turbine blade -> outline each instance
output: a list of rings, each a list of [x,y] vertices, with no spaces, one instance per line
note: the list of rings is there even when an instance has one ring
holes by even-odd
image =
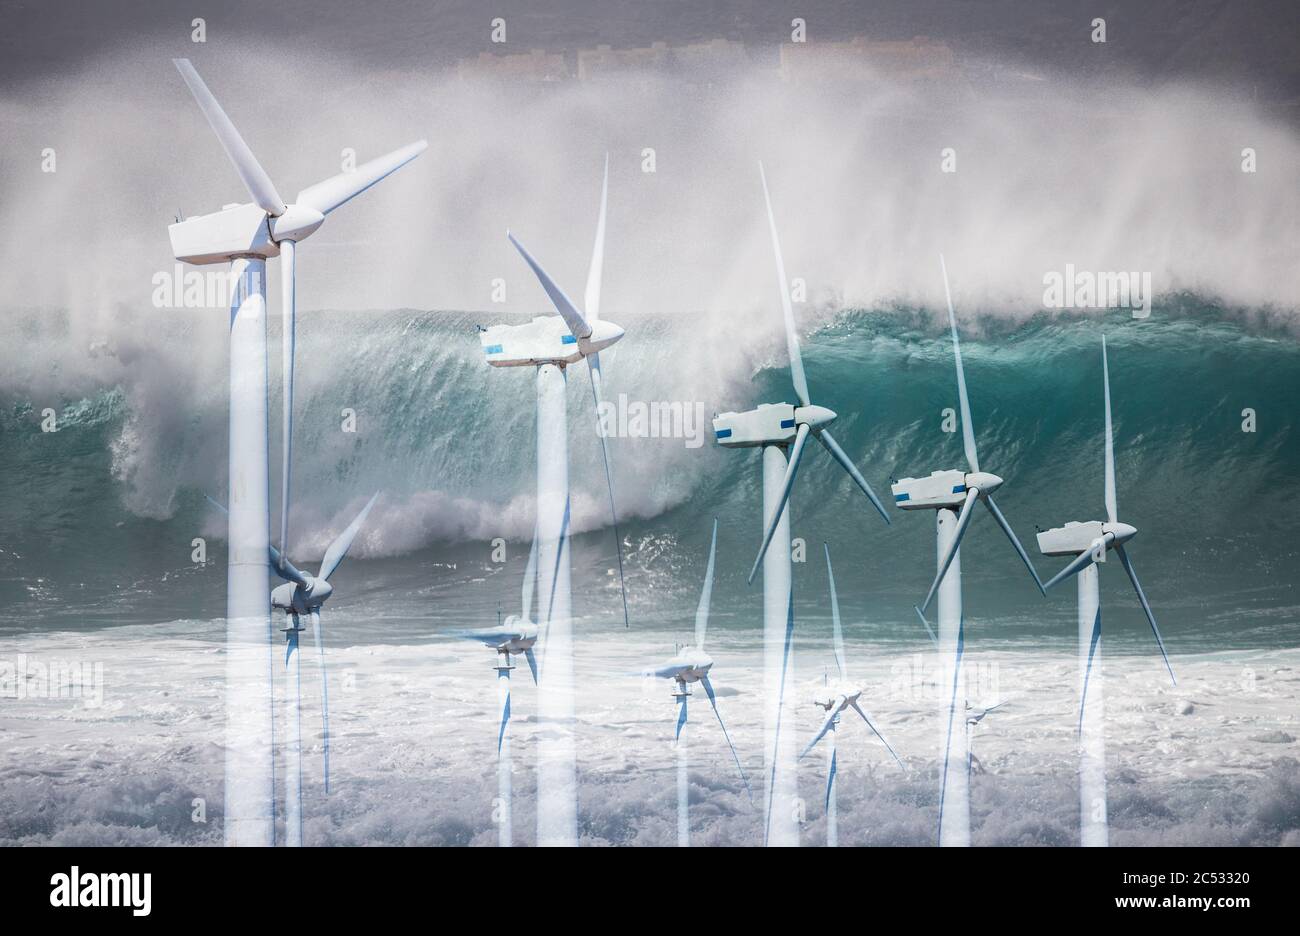
[[[591,326],[567,296],[519,241],[508,231],[507,237],[531,268],[558,312],[575,338],[581,339],[590,336],[592,332]]]
[[[1061,581],[1076,574],[1089,565],[1094,563],[1099,549],[1104,549],[1111,534],[1106,534],[1092,542],[1086,551],[1080,554],[1050,580],[1044,584],[1044,590],[1049,589]]]
[[[833,650],[839,673],[841,679],[847,679],[847,668],[845,656],[841,621],[833,572],[828,544],[824,543],[824,549],[827,567],[833,622]]]
[[[280,552],[282,559],[289,554],[288,527],[291,494],[293,403],[296,332],[296,290],[295,275],[296,243],[290,239],[281,242],[282,330],[282,378],[283,382],[281,508],[280,539]]]
[[[828,771],[824,804],[824,811],[829,811],[829,807],[835,779],[837,771],[837,749],[833,749],[832,752],[830,765]]]
[[[345,557],[356,535],[359,531],[379,495],[377,491],[344,531],[331,543],[327,549],[320,568],[320,577],[328,579]]]
[[[228,512],[225,506],[206,493],[205,492],[204,496],[208,503],[216,509],[223,515],[228,517]]]
[[[876,727],[870,718],[856,700],[850,704],[858,713],[877,737],[887,749],[891,755],[901,768],[905,766],[892,746],[880,731]]]
[[[827,429],[822,429],[815,434],[817,439],[831,455],[847,472],[859,488],[869,499],[888,525],[892,524],[891,519],[877,496],[856,467]]]
[[[254,202],[271,216],[278,216],[284,213],[286,206],[271,180],[213,95],[188,59],[180,58],[173,61],[216,135]]]
[[[536,523],[521,589],[521,599],[522,619],[525,623],[531,621],[532,602],[537,583],[538,541]]]
[[[322,699],[323,748],[324,789],[327,795],[330,791],[329,772],[329,760],[330,746],[329,723],[328,684],[325,657],[321,631],[320,616],[318,611],[314,610],[310,612],[314,639],[317,651],[320,676]]]
[[[299,192],[296,197],[296,204],[308,207],[327,215],[380,181],[415,158],[427,148],[427,141],[420,140],[369,161],[349,171],[338,174],[315,184]]]
[[[980,471],[963,364],[946,266],[943,255],[940,254],[941,263],[951,331],[956,369],[963,434],[963,442],[966,458],[971,471],[976,472]]]
[[[1115,548],[1122,565],[1134,587],[1161,653],[1173,685],[1177,685],[1163,641],[1150,606],[1136,575],[1135,570],[1122,544],[1117,544]]]
[[[941,782],[941,791],[939,813],[939,828],[942,829],[942,821],[946,795],[946,785],[948,762],[951,744],[953,725],[955,714],[957,689],[960,681],[960,676],[964,647],[964,619],[959,620],[952,693],[949,710],[946,740],[944,750],[944,764]]]
[[[502,750],[505,731],[511,715],[511,695],[508,684],[508,676],[507,679],[507,689],[504,700],[500,718],[500,723],[498,737],[498,748],[497,753],[499,758]]]
[[[675,742],[679,742],[682,730],[687,720],[687,696],[684,691],[678,697],[679,713],[675,728]]]
[[[991,496],[985,496],[983,502],[1013,546],[1033,578],[1041,593],[1045,596],[1045,590],[1042,582],[1030,558],[1002,513],[993,500]]]
[[[1100,604],[1098,604],[1094,618],[1094,623],[1090,639],[1088,657],[1081,692],[1078,732],[1081,735],[1090,678],[1096,652],[1101,636],[1101,628],[1102,624]]]
[[[807,755],[815,746],[831,729],[835,720],[845,703],[844,697],[840,696],[831,708],[816,734],[808,743],[799,756],[800,760]]]
[[[1109,522],[1118,523],[1115,468],[1113,442],[1113,430],[1107,356],[1104,334],[1102,338],[1103,362],[1105,433],[1105,502]]]
[[[695,623],[695,643],[697,649],[703,649],[707,628],[714,577],[718,521],[715,516],[713,523],[711,543],[707,565],[704,584],[697,609]]]
[[[609,158],[607,153],[605,157],[603,180],[599,213],[592,255],[584,297],[584,312],[589,323],[599,320],[600,296],[602,277],[605,240]]]
[[[268,550],[271,568],[274,573],[286,581],[294,582],[306,589],[311,587],[311,578],[299,570],[274,547],[268,544]]]
[[[524,654],[534,680],[535,685],[539,685],[539,673],[537,660],[532,647],[525,649]]]
[[[773,738],[772,765],[767,788],[768,793],[765,813],[764,846],[766,848],[770,832],[770,823],[775,787],[775,776],[778,764],[779,742],[782,717],[784,690],[791,648],[794,623],[793,606],[793,588],[790,589],[787,605],[787,620],[784,638],[781,672],[778,695],[777,716],[775,720]]]
[[[596,411],[597,434],[599,439],[607,484],[618,567],[620,588],[625,626],[630,628],[630,621],[628,613],[621,542],[612,477],[612,469],[608,447],[608,442],[601,419],[601,413],[603,401],[601,385],[602,373],[597,355],[592,355],[587,358]]]
[[[914,606],[914,608],[925,628],[932,642],[937,650],[938,644],[937,637],[930,624],[924,614],[919,608]]]
[[[782,489],[775,509],[769,518],[760,550],[749,575],[748,582],[752,582],[774,535],[791,493],[806,440],[811,428],[806,424],[801,424],[798,429],[790,454]]]
[[[795,324],[790,294],[777,229],[762,163],[760,161],[759,165],[779,286],[781,297],[791,371],[792,383],[797,397],[803,406],[810,405],[809,391],[801,355]]]
[[[923,615],[943,579],[959,548],[961,541],[967,530],[973,515],[973,507],[979,496],[978,488],[970,488],[958,517],[955,535],[947,551],[939,565],[937,574],[923,602],[917,610]]]
[[[708,677],[704,676],[700,681],[703,687],[714,711],[734,760],[751,804],[753,803],[752,789],[751,789],[737,753],[719,710],[714,690]]]
[[[550,600],[544,618],[540,623],[540,632],[539,641],[541,645],[541,657],[539,663],[539,673],[545,671],[545,661],[548,643],[548,638],[553,610],[553,603],[559,571],[566,559],[566,551],[568,547],[568,537],[571,503],[567,498],[561,528],[558,535],[555,566],[552,571],[552,580],[549,593]],[[539,526],[539,539],[541,530]]]

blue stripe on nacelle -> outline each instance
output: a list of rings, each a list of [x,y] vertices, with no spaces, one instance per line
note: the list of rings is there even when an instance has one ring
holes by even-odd
[[[780,424],[780,428],[787,429],[795,427],[795,419],[789,419],[787,420],[782,420]]]
[[[953,486],[952,493],[963,493],[966,489],[964,484]]]
[[[503,346],[499,344],[487,346],[485,348],[485,354],[495,354],[503,352]]]
[[[561,337],[562,344],[577,344],[577,338],[571,334],[569,335],[565,335]]]
[[[896,494],[895,497],[896,502],[901,502],[906,501],[910,499],[910,493],[902,493],[900,494]]]
[[[731,429],[722,429],[716,431],[716,438],[721,439],[729,437],[733,434]]]

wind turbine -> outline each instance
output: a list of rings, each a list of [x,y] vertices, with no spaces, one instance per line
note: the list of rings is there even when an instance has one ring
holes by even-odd
[[[323,772],[325,793],[330,793],[329,764],[330,743],[328,709],[328,684],[320,621],[320,607],[334,592],[328,579],[342,562],[378,496],[377,491],[349,525],[329,544],[315,577],[300,571],[273,546],[267,546],[271,565],[286,582],[271,592],[271,608],[285,612],[286,626],[280,630],[287,636],[284,669],[287,684],[284,702],[288,725],[285,749],[286,775],[286,845],[299,848],[302,844],[301,752],[301,688],[298,649],[302,615],[308,615],[312,623],[321,684],[323,740]],[[226,508],[209,496],[209,503],[228,516]]]
[[[1105,502],[1108,521],[1073,522],[1037,534],[1040,550],[1047,556],[1075,555],[1074,559],[1045,585],[1047,589],[1073,575],[1078,575],[1078,654],[1080,678],[1080,709],[1079,713],[1081,845],[1105,847],[1108,843],[1107,801],[1105,775],[1104,701],[1101,665],[1101,618],[1098,564],[1105,561],[1107,551],[1113,549],[1134,588],[1174,686],[1176,682],[1156,620],[1123,544],[1138,534],[1136,528],[1118,520],[1110,390],[1105,336],[1102,341],[1105,437]]]
[[[784,689],[786,680],[793,678],[790,650],[794,619],[791,580],[790,517],[786,509],[805,444],[810,435],[821,443],[889,523],[889,519],[878,498],[827,428],[838,415],[825,407],[812,404],[801,356],[780,245],[763,167],[759,165],[782,305],[793,387],[798,403],[761,404],[751,411],[722,413],[712,420],[718,444],[729,448],[762,447],[764,540],[748,580],[752,581],[760,562],[763,568],[765,665],[764,672],[767,797],[765,812],[765,844],[798,846],[796,752],[789,734],[782,746],[780,727],[785,710]]]
[[[295,245],[319,228],[325,216],[418,155],[428,145],[422,140],[301,190],[294,204],[287,204],[189,60],[174,59],[175,64],[253,200],[250,204],[228,205],[216,213],[188,218],[168,226],[174,258],[197,265],[230,263],[233,291],[230,323],[229,536],[227,605],[225,837],[227,845],[272,845],[274,838],[273,717],[273,639],[266,595],[269,537],[269,480],[265,260],[281,256],[285,359],[291,360],[294,337]],[[286,414],[291,414],[291,400],[285,399]]]
[[[538,546],[534,536],[523,580],[520,615],[511,615],[497,627],[479,631],[465,632],[461,636],[478,641],[496,651],[498,658],[496,666],[500,713],[498,736],[498,783],[501,814],[498,821],[499,847],[511,847],[513,843],[512,826],[512,764],[510,742],[507,728],[511,715],[510,674],[514,667],[510,659],[512,655],[525,655],[535,684],[539,682],[538,664],[533,650],[540,632],[531,615],[532,601],[536,587]]]
[[[687,745],[681,734],[687,720],[687,701],[690,695],[689,684],[698,682],[704,689],[720,725],[751,803],[752,793],[739,758],[718,708],[715,692],[708,676],[715,662],[704,648],[713,585],[716,551],[717,521],[715,517],[705,580],[696,614],[695,646],[679,648],[673,658],[661,666],[644,671],[644,675],[675,680],[673,696],[678,704],[675,738],[677,753],[678,833],[678,847],[689,847],[689,788],[687,764]]]
[[[302,846],[301,764],[301,703],[298,647],[302,615],[310,617],[319,663],[322,705],[324,782],[325,792],[329,793],[329,760],[330,744],[328,710],[328,688],[324,649],[322,641],[320,609],[334,592],[329,579],[341,563],[379,495],[377,491],[352,521],[328,546],[316,575],[312,576],[297,569],[282,551],[271,548],[272,568],[286,581],[271,592],[271,608],[285,612],[286,626],[282,629],[286,636],[285,671],[290,691],[286,691],[285,704],[289,721],[286,754],[286,832],[289,846]]]
[[[850,708],[856,711],[893,757],[900,767],[904,766],[898,755],[861,706],[859,700],[864,690],[861,684],[851,681],[848,675],[837,596],[828,545],[824,543],[832,610],[833,628],[833,650],[838,673],[837,680],[822,687],[814,696],[814,702],[827,713],[820,729],[800,754],[800,758],[806,756],[821,739],[829,734],[827,761],[827,779],[824,806],[827,822],[827,847],[838,847],[838,832],[836,790],[837,759],[836,742],[841,713]]]
[[[623,328],[598,317],[600,285],[603,262],[608,160],[585,299],[589,311],[584,315],[512,234],[506,235],[536,275],[560,316],[536,316],[531,322],[518,326],[498,325],[479,331],[488,364],[499,367],[536,367],[537,417],[537,506],[540,578],[539,611],[545,636],[542,648],[548,662],[547,677],[539,686],[539,721],[543,728],[538,743],[538,845],[577,845],[576,753],[573,730],[574,702],[569,537],[570,508],[568,469],[566,393],[567,366],[587,358],[599,417],[601,381],[598,353],[623,338]],[[600,436],[612,509],[613,493],[606,440],[602,430]],[[621,584],[622,588],[621,543],[617,543]],[[627,625],[625,589],[624,616]]]
[[[1001,478],[980,468],[946,265],[940,255],[954,354],[967,472],[956,469],[932,472],[928,477],[901,479],[892,485],[896,506],[904,510],[933,509],[936,513],[937,574],[923,603],[915,609],[929,632],[924,612],[937,592],[939,633],[936,642],[942,660],[945,685],[952,685],[951,700],[944,716],[944,756],[940,801],[939,844],[943,846],[970,846],[968,763],[968,737],[957,721],[966,710],[964,668],[964,621],[962,609],[960,544],[973,516],[973,507],[978,500],[986,507],[1019,555],[1041,592],[1044,588],[1029,558],[991,495],[1004,483]]]
[[[982,709],[976,709],[968,704],[966,716],[967,748],[968,753],[967,772],[969,778],[975,758],[971,741],[975,730],[985,717],[1006,704],[1004,700]]]

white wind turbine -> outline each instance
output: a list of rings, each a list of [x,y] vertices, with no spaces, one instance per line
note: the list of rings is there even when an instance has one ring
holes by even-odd
[[[623,337],[623,328],[598,317],[603,260],[608,163],[606,159],[605,184],[585,296],[586,313],[581,312],[512,234],[506,235],[536,275],[560,316],[540,316],[521,326],[498,325],[479,331],[488,364],[499,367],[531,366],[536,368],[537,416],[537,525],[539,545],[539,612],[544,634],[541,647],[549,662],[546,679],[539,685],[538,799],[538,845],[577,845],[576,751],[573,731],[574,695],[569,542],[570,516],[566,397],[567,366],[587,359],[600,421],[601,377],[598,353]],[[607,444],[603,431],[599,431],[612,511],[614,503]],[[621,588],[622,584],[621,543],[616,532]],[[626,595],[623,589],[624,617],[627,625]]]
[[[375,493],[353,520],[328,546],[315,577],[300,571],[290,561],[283,551],[270,548],[272,567],[286,582],[272,590],[271,608],[285,612],[286,652],[284,662],[287,685],[284,701],[288,721],[285,761],[286,845],[302,846],[301,749],[301,701],[299,659],[299,635],[302,631],[301,616],[306,615],[311,620],[320,676],[322,708],[324,790],[329,793],[329,762],[330,744],[328,706],[328,685],[321,631],[321,607],[334,591],[329,579],[341,563],[379,495]],[[282,529],[287,529],[287,519],[282,519]],[[288,514],[287,500],[282,513]]]
[[[1157,643],[1172,683],[1177,684],[1154,615],[1123,544],[1138,534],[1136,528],[1118,520],[1110,390],[1105,337],[1102,341],[1105,437],[1105,502],[1108,521],[1073,522],[1038,534],[1039,549],[1048,556],[1072,555],[1077,556],[1045,585],[1046,589],[1073,575],[1078,575],[1078,655],[1080,679],[1080,705],[1078,727],[1080,753],[1080,824],[1082,846],[1106,846],[1108,842],[1103,683],[1101,669],[1101,618],[1098,564],[1105,561],[1107,551],[1113,549],[1134,588]]]
[[[228,845],[272,845],[274,840],[273,717],[273,639],[266,597],[269,545],[269,487],[265,260],[281,256],[285,360],[292,361],[295,294],[295,244],[314,233],[328,214],[418,155],[428,145],[422,140],[299,191],[295,204],[287,204],[188,59],[175,59],[177,67],[254,202],[225,206],[220,212],[179,220],[168,228],[175,259],[195,264],[230,263],[234,290],[230,324],[229,539],[227,605],[225,839]],[[291,414],[291,399],[285,398],[285,414]]]
[[[342,562],[378,496],[377,491],[349,525],[328,545],[316,577],[301,572],[273,546],[268,547],[271,566],[286,582],[273,590],[270,597],[272,609],[283,611],[286,617],[286,650],[284,661],[286,689],[283,701],[287,720],[285,748],[285,802],[286,846],[302,847],[301,742],[301,687],[299,661],[299,635],[302,630],[301,615],[310,617],[317,654],[321,688],[324,790],[330,792],[329,765],[330,747],[328,685],[320,615],[321,606],[332,596],[334,590],[329,578]],[[209,496],[210,503],[228,517],[228,510]]]
[[[967,709],[964,670],[964,621],[962,607],[960,544],[972,518],[975,502],[982,502],[1013,546],[1041,591],[1043,586],[1025,550],[991,496],[1003,483],[1003,479],[980,469],[957,330],[945,263],[940,255],[954,353],[965,456],[970,470],[933,471],[928,477],[899,479],[892,487],[896,506],[905,510],[931,509],[936,511],[937,574],[924,601],[916,610],[929,631],[924,612],[937,591],[939,633],[936,642],[943,664],[944,684],[953,686],[950,701],[943,714],[943,771],[941,781],[939,837],[940,846],[970,846],[968,763],[968,734],[957,721]]]
[[[814,703],[828,713],[819,730],[800,754],[800,758],[806,756],[821,739],[829,734],[827,758],[827,777],[824,806],[827,823],[827,847],[838,847],[838,835],[836,787],[837,763],[837,732],[842,712],[850,708],[856,711],[893,757],[900,767],[904,766],[898,755],[861,706],[859,701],[864,690],[861,684],[850,680],[848,675],[837,596],[828,544],[824,544],[832,609],[833,631],[833,648],[837,671],[837,680],[822,687],[814,696]]]
[[[794,621],[791,576],[790,514],[785,510],[808,436],[816,438],[870,500],[888,524],[889,519],[878,498],[827,428],[838,415],[827,408],[812,404],[800,350],[779,239],[762,164],[760,169],[782,305],[793,387],[799,403],[760,404],[756,409],[741,413],[727,412],[713,418],[716,441],[724,447],[762,447],[764,539],[749,578],[751,583],[760,563],[763,567],[765,672],[764,680],[767,789],[764,844],[798,846],[796,751],[790,732],[782,743],[780,728],[785,709],[784,688],[787,678],[794,678],[789,654]]]
[[[687,720],[687,702],[690,695],[689,684],[697,681],[704,689],[732,754],[741,779],[752,804],[752,792],[737,753],[718,708],[715,692],[708,676],[715,662],[704,649],[714,576],[716,550],[717,522],[715,517],[705,580],[696,614],[694,646],[680,648],[671,660],[661,666],[643,671],[643,675],[672,679],[675,683],[673,697],[677,700],[679,709],[676,723],[675,742],[677,753],[678,829],[678,847],[689,847],[689,790],[687,748],[682,732]]]
[[[466,632],[460,635],[480,642],[497,652],[498,660],[496,665],[499,709],[498,750],[498,793],[500,813],[498,819],[499,847],[513,846],[512,799],[512,762],[510,740],[507,729],[512,712],[510,674],[514,667],[510,659],[512,655],[525,655],[535,684],[539,682],[538,663],[533,649],[538,640],[539,630],[531,615],[533,597],[536,588],[538,552],[537,540],[535,535],[523,577],[520,615],[509,615],[501,625],[486,630]]]

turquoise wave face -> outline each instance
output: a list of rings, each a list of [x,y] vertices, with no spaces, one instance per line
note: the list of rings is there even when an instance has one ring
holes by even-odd
[[[963,352],[982,467],[1005,478],[998,502],[1045,577],[1064,563],[1036,555],[1034,529],[1104,517],[1100,336],[1109,341],[1120,517],[1140,530],[1129,550],[1171,645],[1182,651],[1230,646],[1294,646],[1300,643],[1296,531],[1300,499],[1300,441],[1296,429],[1300,347],[1293,338],[1186,295],[1140,322],[1118,313],[1096,318],[978,319],[963,326]],[[308,316],[300,333],[300,359],[329,365],[302,369],[295,490],[326,507],[296,523],[308,554],[355,498],[382,488],[373,540],[359,542],[356,602],[380,601],[397,628],[511,612],[527,544],[502,568],[488,557],[496,529],[514,544],[529,531],[535,448],[530,379],[525,373],[483,367],[470,316],[384,312],[330,323],[331,346]],[[204,490],[224,491],[224,403],[209,398],[155,422],[141,421],[139,388],[113,386],[58,404],[60,432],[40,433],[40,401],[10,397],[0,416],[0,476],[9,495],[0,504],[0,625],[8,631],[220,616],[224,601],[223,530],[202,504]],[[693,613],[712,515],[721,520],[716,601],[719,628],[752,626],[760,594],[744,580],[760,540],[760,467],[756,451],[612,439],[633,614],[646,627],[676,628]],[[886,500],[890,479],[965,466],[960,435],[951,344],[930,311],[843,311],[804,339],[803,348],[813,399],[837,411],[836,437]],[[846,619],[878,639],[913,640],[921,633],[910,606],[922,597],[934,570],[933,514],[896,511],[888,528],[823,451],[809,449],[792,500],[794,535],[806,541],[808,561],[795,569],[796,599],[803,616],[827,613],[820,542],[832,545]],[[607,392],[649,399],[700,400],[709,413],[792,399],[783,348],[742,361],[731,373],[726,353],[705,355],[724,377],[703,374],[691,319],[668,317],[623,323],[638,341],[607,361]],[[962,549],[966,618],[989,640],[1074,640],[1073,586],[1065,583],[1044,602],[990,518],[979,512]],[[612,553],[584,368],[570,372],[570,423],[575,516],[587,511],[574,545],[575,585],[595,626],[613,625]],[[1148,633],[1117,563],[1101,572],[1108,641],[1145,652]],[[150,519],[133,509],[142,477],[120,467],[133,437],[154,432],[149,476],[173,485],[150,498],[168,508]],[[340,436],[335,413],[356,406],[364,432]],[[204,568],[189,562],[194,536],[207,538],[212,561]]]

